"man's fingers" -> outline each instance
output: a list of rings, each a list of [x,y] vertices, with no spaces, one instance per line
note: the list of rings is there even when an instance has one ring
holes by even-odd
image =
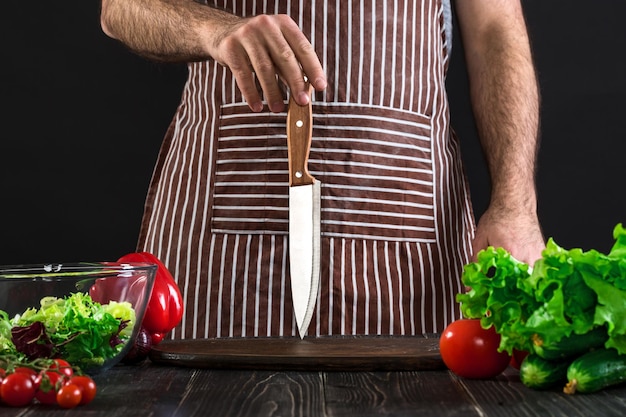
[[[231,71],[244,98],[251,109],[256,112],[262,111],[263,107],[263,103],[255,82],[255,78],[253,68],[244,49],[242,48],[234,48],[229,55],[227,65]]]
[[[310,97],[309,87],[305,80],[305,75],[315,90],[323,90],[326,86],[325,74],[313,47],[294,21],[287,15],[260,15],[248,19],[221,42],[220,49],[223,53],[220,62],[229,67],[233,74],[245,100],[253,111],[261,111],[263,107],[262,97],[266,100],[271,111],[276,112],[284,111],[285,99],[282,87],[283,82],[298,104],[305,105],[309,103]],[[260,84],[262,93],[257,89]]]
[[[281,34],[287,44],[282,46],[283,50],[279,50],[275,59],[282,60],[283,64],[280,67],[283,78],[289,88],[297,103],[303,105],[307,104],[309,100],[309,83],[316,90],[320,91],[326,88],[327,83],[324,71],[312,45],[293,20],[287,18]],[[308,82],[305,82],[305,75]]]
[[[289,43],[292,47],[297,60],[302,71],[306,76],[309,82],[315,90],[319,91],[324,90],[327,86],[327,82],[325,73],[312,46],[301,32],[302,38],[298,44]]]
[[[270,59],[273,66],[274,75],[279,77],[281,81],[285,83],[298,104],[304,105],[308,103],[309,99],[307,94],[303,71],[299,57],[291,44],[290,39],[295,38],[310,45],[308,41],[292,19],[286,16],[282,15],[277,17],[271,22],[279,22],[271,27],[275,30],[266,30],[264,41],[267,48],[267,56],[260,56],[261,59]]]
[[[284,98],[278,82],[277,77],[280,72],[280,68],[277,68],[274,61],[264,49],[248,49],[251,63],[262,90],[265,98],[271,111],[276,112],[281,112],[284,108]]]
[[[240,73],[239,76],[236,74],[234,74],[238,85],[244,99],[248,104],[251,110],[255,112],[261,112],[264,107],[263,102],[261,96],[258,91],[254,80],[254,75],[251,71],[247,74]]]
[[[307,105],[310,99],[309,86],[305,80],[305,76],[315,89],[321,90],[326,87],[326,81],[323,69],[312,45],[297,25],[293,19],[285,15],[277,15],[271,20],[273,24],[268,26],[276,30],[266,30],[264,39],[269,55],[280,78],[289,89],[296,102],[301,105]]]

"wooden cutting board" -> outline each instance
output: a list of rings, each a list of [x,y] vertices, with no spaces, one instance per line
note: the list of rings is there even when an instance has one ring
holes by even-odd
[[[308,370],[366,371],[383,370],[395,371],[410,370],[433,370],[445,368],[439,352],[439,337],[409,336],[329,336],[313,338],[229,338],[164,341],[151,349],[150,358],[154,363],[200,368],[237,369]]]

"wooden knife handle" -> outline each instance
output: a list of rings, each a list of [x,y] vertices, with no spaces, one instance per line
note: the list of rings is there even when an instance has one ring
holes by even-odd
[[[308,173],[308,161],[311,144],[312,132],[312,110],[311,99],[307,105],[302,106],[296,103],[290,95],[287,116],[287,135],[288,149],[289,171],[289,185],[292,186],[313,184],[316,180]],[[311,95],[312,87],[308,83],[309,91],[309,95]]]

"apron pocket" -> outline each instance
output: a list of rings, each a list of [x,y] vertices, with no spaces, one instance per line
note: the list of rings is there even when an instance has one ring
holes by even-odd
[[[288,168],[286,130],[286,113],[252,113],[245,103],[222,106],[220,120],[215,177],[213,192],[212,231],[217,233],[288,234]]]
[[[309,163],[310,172],[322,181],[322,232],[323,236],[420,241],[435,241],[431,120],[428,116],[388,108],[338,104],[315,104],[313,140]]]
[[[329,237],[360,238],[419,241],[435,241],[433,166],[431,131],[431,120],[428,116],[387,108],[334,103],[313,103],[313,137],[309,161],[309,170],[322,184],[322,235]],[[212,232],[225,233],[288,234],[288,169],[286,131],[286,113],[251,113],[246,104],[222,106],[213,197]]]

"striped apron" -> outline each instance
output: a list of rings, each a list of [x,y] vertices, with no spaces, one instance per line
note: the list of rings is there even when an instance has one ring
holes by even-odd
[[[469,259],[474,220],[458,144],[449,124],[449,109],[444,85],[450,46],[448,3],[437,0],[356,1],[334,0],[221,0],[213,3],[244,17],[264,13],[289,13],[313,44],[328,76],[328,89],[313,96],[313,137],[308,170],[322,182],[321,257],[321,280],[316,309],[308,331],[310,336],[356,334],[408,335],[438,332],[461,315],[454,296],[461,291],[460,274]],[[171,332],[171,338],[297,336],[297,328],[292,310],[288,254],[288,172],[285,113],[253,113],[248,109],[229,70],[211,60],[188,64],[189,75],[179,107],[164,139],[147,197],[138,248],[158,255],[172,271],[185,299],[185,313],[181,324]]]

